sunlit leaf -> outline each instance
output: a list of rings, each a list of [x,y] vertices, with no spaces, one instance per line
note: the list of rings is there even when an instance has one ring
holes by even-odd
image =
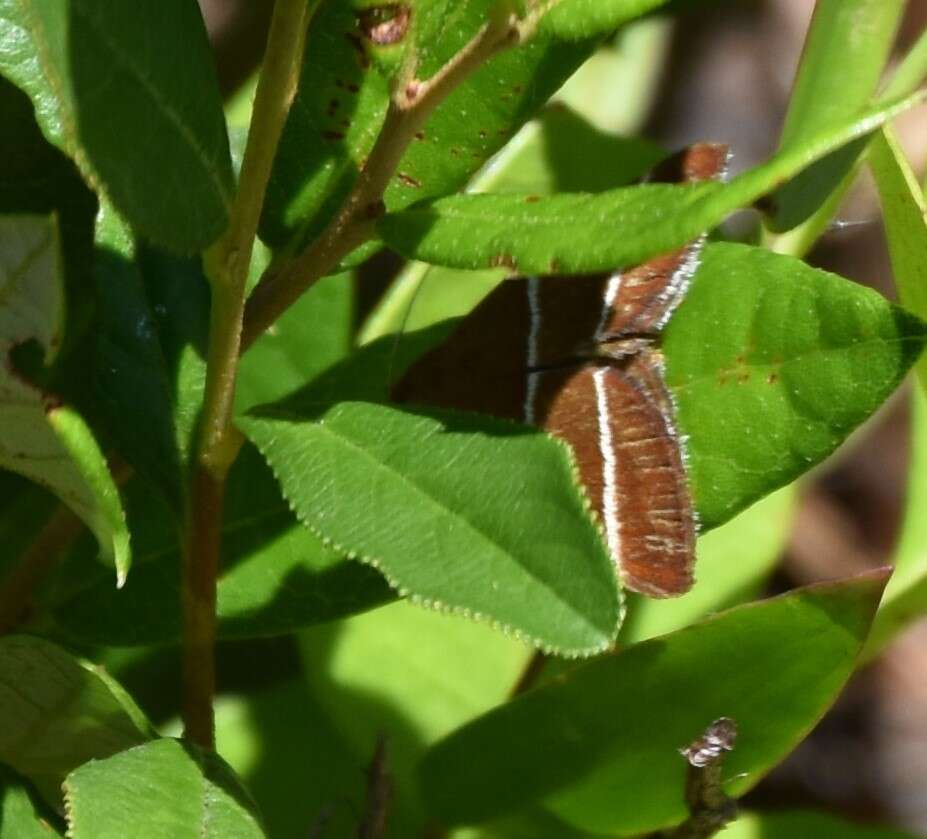
[[[615,189],[595,195],[568,193],[542,197],[506,195],[462,195],[421,202],[405,210],[386,214],[377,225],[385,242],[406,257],[457,268],[485,268],[503,265],[523,273],[584,273],[632,265],[680,246],[720,223],[730,212],[746,206],[825,155],[873,131],[890,118],[925,98],[919,93],[896,104],[881,105],[795,145],[783,149],[763,165],[739,175],[729,183],[707,182],[680,185],[652,184]]]
[[[450,824],[478,822],[540,800],[566,822],[591,832],[627,836],[669,826],[687,817],[683,793],[687,765],[677,752],[720,716],[732,717],[740,728],[736,748],[725,761],[726,786],[730,794],[741,794],[789,752],[828,708],[851,673],[887,578],[882,570],[847,581],[809,587],[776,598],[732,609],[694,626],[587,663],[468,724],[437,744],[423,762],[420,775],[427,804],[436,818]]]
[[[202,753],[193,746],[169,739],[161,739],[82,766],[70,774],[64,784],[69,838],[74,839],[261,839],[265,836],[253,803],[231,771],[217,755]]]
[[[566,654],[585,654],[604,649],[614,637],[619,620],[619,601],[614,568],[574,486],[573,466],[564,445],[523,427],[488,418],[444,413],[414,414],[371,403],[347,402],[326,406],[283,402],[240,419],[239,424],[267,458],[301,521],[318,535],[347,552],[375,565],[399,591],[426,605],[483,618],[533,642]]]

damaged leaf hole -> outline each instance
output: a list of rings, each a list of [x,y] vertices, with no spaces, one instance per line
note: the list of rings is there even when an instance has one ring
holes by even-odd
[[[364,37],[374,44],[380,46],[386,46],[395,44],[401,41],[407,33],[411,16],[411,9],[407,5],[392,3],[368,8],[358,14],[358,25]]]

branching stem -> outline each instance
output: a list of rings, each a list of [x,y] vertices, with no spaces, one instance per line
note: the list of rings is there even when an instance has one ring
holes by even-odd
[[[215,683],[216,580],[218,572],[223,500],[226,475],[238,452],[241,440],[231,424],[236,375],[238,368],[246,283],[254,240],[276,149],[289,107],[295,95],[311,5],[304,0],[276,0],[236,197],[227,231],[205,256],[205,268],[211,284],[212,298],[206,380],[201,429],[191,483],[185,545],[184,600],[184,710],[185,736],[206,749],[214,746],[212,701]]]
[[[493,16],[465,46],[432,77],[424,81],[411,78],[401,80],[393,94],[378,138],[341,210],[313,243],[295,259],[281,267],[270,267],[247,302],[241,348],[246,349],[291,305],[320,278],[330,273],[345,256],[372,237],[377,219],[384,211],[383,196],[408,146],[435,110],[460,83],[496,53],[523,40],[528,34],[510,14],[498,14]]]

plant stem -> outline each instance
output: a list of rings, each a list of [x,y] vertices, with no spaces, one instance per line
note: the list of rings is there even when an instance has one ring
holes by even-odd
[[[340,260],[372,236],[377,218],[384,212],[383,196],[408,146],[434,111],[457,86],[494,54],[524,39],[528,34],[511,15],[498,14],[493,16],[461,50],[430,79],[423,81],[412,78],[399,83],[389,105],[383,125],[373,148],[341,210],[310,246],[292,261],[281,267],[270,267],[246,303],[241,348],[246,349],[291,305],[320,278],[332,272]]]
[[[0,593],[0,634],[11,632],[28,616],[34,591],[58,563],[66,548],[79,536],[83,529],[83,521],[62,503],[47,521],[35,540],[21,555],[15,568],[4,581]]]
[[[216,577],[218,573],[223,500],[226,474],[237,456],[241,439],[231,424],[248,271],[259,219],[278,141],[296,90],[310,12],[308,0],[276,0],[236,197],[226,234],[207,251],[204,262],[211,285],[212,298],[205,392],[201,428],[191,485],[185,544],[184,597],[184,663],[185,685],[184,708],[185,736],[206,749],[214,746],[212,702],[215,680]]]

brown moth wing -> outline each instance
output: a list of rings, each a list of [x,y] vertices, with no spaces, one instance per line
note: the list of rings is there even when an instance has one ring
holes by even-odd
[[[603,275],[574,277],[521,277],[504,280],[464,319],[443,343],[414,362],[392,391],[396,401],[486,413],[518,421],[531,421],[530,413],[526,412],[526,377],[528,369],[563,362],[575,357],[580,347],[588,345],[604,313],[603,295],[609,279]]]
[[[447,339],[415,361],[394,387],[392,395],[395,401],[457,410],[481,412],[522,422],[525,402],[526,344],[531,327],[525,277],[501,282],[470,314],[463,318]]]
[[[626,587],[654,598],[684,594],[692,585],[696,533],[694,513],[687,485],[681,446],[674,426],[673,403],[663,381],[659,354],[643,350],[622,365],[592,364],[537,373],[534,388],[536,424],[567,442],[574,449],[582,483],[604,529],[608,546]]]
[[[680,249],[654,258],[622,272],[616,286],[610,290],[611,310],[598,336],[599,340],[605,342],[636,334],[653,334],[661,329],[684,297],[697,267],[703,241],[703,237]],[[728,147],[720,144],[701,143],[693,145],[663,162],[651,173],[650,182],[685,183],[721,179],[725,176],[729,157]]]

